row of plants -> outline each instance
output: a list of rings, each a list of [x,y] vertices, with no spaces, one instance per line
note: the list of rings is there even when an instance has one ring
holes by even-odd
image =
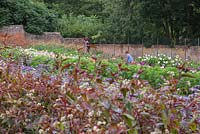
[[[118,71],[118,67],[119,65],[123,66],[124,70],[120,73],[119,77],[126,79],[132,79],[139,68],[144,71],[141,75],[141,79],[147,80],[153,88],[158,88],[165,84],[165,79],[167,79],[172,75],[178,77],[179,73],[179,69],[182,66],[184,73],[191,76],[188,78],[182,78],[177,86],[177,88],[184,90],[184,94],[189,93],[188,89],[196,85],[199,85],[200,81],[199,82],[200,74],[198,68],[198,64],[184,63],[178,56],[174,58],[168,57],[164,55],[159,55],[158,57],[152,56],[148,56],[140,57],[136,59],[136,63],[132,65],[127,65],[122,59],[116,58],[108,58],[110,59],[104,58],[102,52],[95,55],[91,54],[91,55],[83,53],[74,49],[65,48],[64,46],[46,45],[38,45],[34,46],[31,46],[27,48],[16,48],[8,49],[1,51],[1,55],[5,58],[9,58],[11,55],[13,60],[18,61],[22,64],[28,67],[32,67],[36,69],[42,70],[48,73],[52,72],[52,70],[56,68],[57,70],[63,66],[67,64],[76,64],[80,58],[80,67],[85,70],[91,73],[98,69],[100,61],[102,66],[105,68],[101,72],[101,77],[106,78],[110,78],[114,79],[115,75]],[[74,68],[71,67],[69,72]]]

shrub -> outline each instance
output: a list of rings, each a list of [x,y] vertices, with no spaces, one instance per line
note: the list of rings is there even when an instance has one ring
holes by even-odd
[[[44,3],[39,2],[31,0],[16,0],[18,1],[12,0],[2,0],[0,4],[1,8],[0,9],[0,13],[1,17],[0,26],[13,24],[14,25],[24,25],[26,31],[31,33],[40,34],[44,32],[53,31],[55,31],[57,26],[57,16],[54,11],[48,9]]]
[[[98,34],[100,30],[100,29],[103,25],[99,19],[95,16],[85,17],[87,16],[81,15],[77,16],[73,16],[71,13],[69,16],[63,15],[61,19],[59,19],[58,24],[58,31],[65,37],[83,37],[87,36],[90,37]]]

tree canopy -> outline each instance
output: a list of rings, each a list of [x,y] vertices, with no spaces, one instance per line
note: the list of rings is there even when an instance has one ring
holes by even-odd
[[[1,0],[0,7],[0,26],[15,24],[23,24],[27,32],[40,34],[45,31],[56,31],[61,32],[63,36],[70,37],[81,37],[88,36],[97,41],[109,43],[140,43],[146,40],[154,42],[156,38],[161,39],[168,39],[172,41],[171,45],[181,38],[195,38],[200,37],[200,22],[200,0],[195,0],[191,1],[185,0],[123,0],[16,0]]]

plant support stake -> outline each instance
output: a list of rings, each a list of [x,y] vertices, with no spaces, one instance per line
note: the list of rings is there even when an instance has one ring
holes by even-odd
[[[158,37],[157,39],[157,58],[158,56]]]

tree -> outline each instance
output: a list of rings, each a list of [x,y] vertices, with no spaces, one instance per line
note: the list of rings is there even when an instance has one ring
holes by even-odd
[[[155,24],[156,28],[161,30],[163,35],[169,38],[173,41],[173,45],[175,44],[177,39],[181,37],[183,38],[196,36],[199,35],[199,32],[195,32],[198,30],[194,30],[200,27],[199,23],[197,23],[200,17],[199,13],[194,10],[198,9],[200,4],[198,0],[193,1],[183,0],[174,0],[176,1],[168,0],[162,0],[164,1],[156,0],[141,0],[143,7],[141,11],[141,14],[145,20]]]
[[[60,20],[59,18],[58,25],[58,31],[65,37],[82,37],[87,36],[92,37],[90,36],[98,35],[98,34],[103,26],[103,25],[96,16],[92,16],[88,17],[84,15],[74,16],[71,13],[69,16],[65,15],[64,14]]]
[[[0,24],[1,26],[6,25],[12,25],[10,24],[17,25],[24,25],[25,29],[27,32],[40,34],[45,31],[55,31],[57,26],[57,16],[53,11],[48,9],[45,5],[44,3],[34,1],[34,2],[31,0],[16,0],[18,1],[12,0],[3,0],[0,4],[0,13],[1,19]]]

